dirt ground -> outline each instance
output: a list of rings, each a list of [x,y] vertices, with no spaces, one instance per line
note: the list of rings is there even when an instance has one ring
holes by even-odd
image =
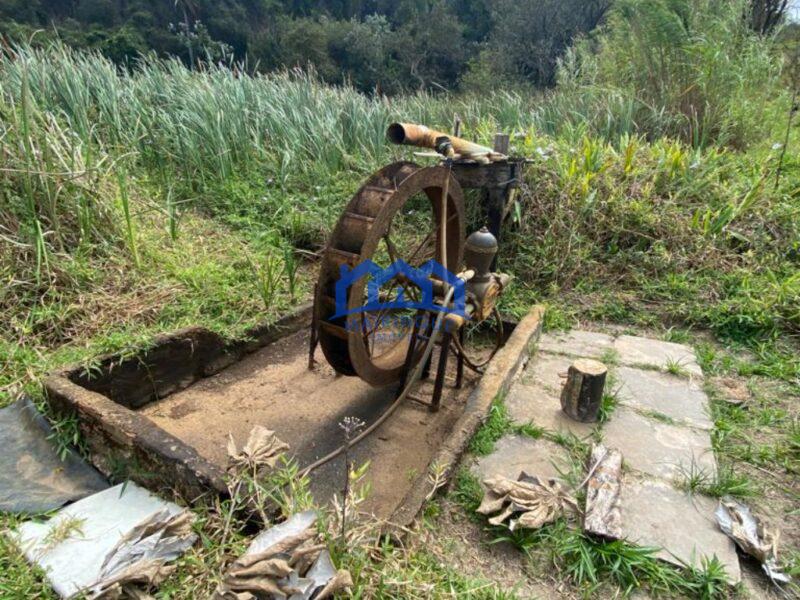
[[[571,598],[575,595],[566,584],[558,582],[556,578],[543,576],[546,565],[535,565],[520,551],[508,543],[494,543],[481,525],[469,519],[461,508],[444,498],[441,502],[441,510],[433,528],[423,531],[419,542],[445,563],[462,573],[496,583],[503,590],[512,591],[520,598],[542,599],[557,598]]]
[[[395,399],[396,386],[375,389],[357,378],[338,376],[320,355],[314,371],[307,368],[308,331],[302,331],[282,339],[249,356],[215,376],[202,380],[186,389],[143,407],[140,411],[162,428],[196,449],[202,456],[223,467],[227,464],[226,444],[230,435],[241,448],[254,425],[262,425],[276,432],[277,436],[290,445],[291,452],[302,468],[343,444],[343,433],[339,425],[344,417],[357,417],[368,425],[376,420]],[[476,381],[475,377],[467,372],[461,390],[454,389],[451,379],[446,382],[440,412],[433,413],[420,403],[408,400],[375,432],[352,450],[350,459],[356,466],[370,460],[369,476],[371,494],[365,509],[373,511],[378,517],[388,517],[399,504],[417,476],[425,472],[431,459],[464,409],[466,400]],[[314,472],[311,484],[312,493],[319,502],[325,502],[344,485],[344,457],[339,457]],[[429,399],[434,385],[429,380],[418,385],[413,395]],[[455,371],[453,360],[448,371]]]

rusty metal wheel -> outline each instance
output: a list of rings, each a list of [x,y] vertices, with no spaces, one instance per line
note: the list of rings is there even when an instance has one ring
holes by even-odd
[[[342,264],[352,268],[369,259],[383,268],[401,258],[415,268],[433,258],[453,272],[458,272],[462,262],[465,233],[465,216],[463,196],[460,186],[446,166],[422,167],[410,162],[396,162],[374,173],[351,199],[336,225],[326,248],[318,282],[314,309],[320,344],[326,358],[336,371],[345,375],[356,375],[374,386],[388,385],[400,379],[407,352],[410,333],[398,324],[412,322],[401,318],[416,310],[397,308],[358,312],[366,305],[367,275],[357,280],[347,290],[347,316],[337,316],[336,287]],[[417,299],[422,291],[406,277],[394,277],[380,287],[382,303],[390,303],[401,295],[406,299]],[[441,259],[440,215],[444,188],[447,189],[446,262]],[[418,360],[422,350],[412,360]]]

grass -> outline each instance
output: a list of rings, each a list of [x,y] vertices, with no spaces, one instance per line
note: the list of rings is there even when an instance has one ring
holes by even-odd
[[[712,474],[693,463],[688,466],[681,466],[681,472],[675,484],[680,488],[692,493],[697,493],[716,498],[727,496],[743,499],[751,498],[757,495],[758,491],[753,481],[745,475],[737,473],[731,465],[727,464],[719,466],[716,473]]]
[[[665,371],[670,374],[677,376],[677,377],[688,378],[690,374],[688,370],[684,366],[681,361],[669,357],[664,366]]]
[[[508,433],[512,432],[514,425],[503,402],[502,398],[494,400],[489,410],[489,415],[487,419],[478,430],[470,442],[469,451],[477,456],[484,456],[489,454],[493,451],[495,442]]]
[[[563,518],[536,531],[524,530],[510,531],[505,527],[484,526],[491,543],[510,543],[530,556],[532,562],[554,567],[561,577],[569,580],[584,596],[592,595],[610,584],[625,594],[644,587],[655,594],[681,595],[696,598],[726,598],[729,590],[723,566],[715,559],[703,562],[700,568],[677,569],[655,558],[658,549],[634,546],[623,541],[601,541],[586,535]],[[478,480],[465,469],[457,474],[451,497],[477,523],[485,523],[485,518],[475,513],[483,494]]]

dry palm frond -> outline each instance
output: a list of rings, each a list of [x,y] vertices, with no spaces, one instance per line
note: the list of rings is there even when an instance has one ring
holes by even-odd
[[[283,454],[289,449],[289,445],[277,438],[274,432],[258,425],[251,430],[248,440],[242,449],[238,450],[232,437],[229,437],[227,449],[229,457],[229,469],[235,470],[242,469],[252,470],[264,467],[274,469]]]
[[[575,500],[558,480],[542,480],[535,476],[529,476],[523,472],[517,481],[501,476],[494,476],[483,481],[488,489],[477,512],[484,515],[495,515],[488,520],[491,525],[500,525],[508,520],[508,526],[512,531],[518,528],[536,529],[547,523],[554,521],[567,509],[577,510],[577,505]]]

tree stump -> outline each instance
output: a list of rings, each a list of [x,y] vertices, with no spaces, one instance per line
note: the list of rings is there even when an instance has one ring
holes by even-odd
[[[607,371],[606,366],[598,361],[587,359],[578,359],[569,367],[566,381],[561,391],[561,405],[564,412],[573,419],[582,422],[597,422],[602,400]]]

